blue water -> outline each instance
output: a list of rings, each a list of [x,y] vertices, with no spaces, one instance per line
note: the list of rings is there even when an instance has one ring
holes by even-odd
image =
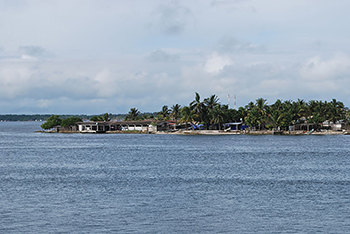
[[[133,134],[52,134],[34,133],[40,129],[40,123],[33,122],[15,123],[0,123],[0,233],[317,233],[350,233],[350,136],[251,136],[239,135],[217,136],[141,135]]]

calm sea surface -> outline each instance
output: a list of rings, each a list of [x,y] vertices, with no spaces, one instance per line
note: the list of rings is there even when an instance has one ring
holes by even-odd
[[[40,123],[32,122],[0,123],[0,233],[317,233],[349,233],[350,227],[350,136],[247,136],[243,135],[213,136],[143,135],[133,134],[52,134],[34,133],[40,129]]]

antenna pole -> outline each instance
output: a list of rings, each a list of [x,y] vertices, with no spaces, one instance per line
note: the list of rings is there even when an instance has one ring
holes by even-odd
[[[234,95],[234,109],[237,110],[236,101],[236,95]]]
[[[228,101],[228,108],[230,108],[230,94],[227,95]]]

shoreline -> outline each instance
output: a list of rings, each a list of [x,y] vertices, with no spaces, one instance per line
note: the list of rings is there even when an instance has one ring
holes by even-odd
[[[164,134],[185,135],[286,135],[284,136],[291,135],[296,135],[294,136],[301,135],[349,135],[349,132],[339,131],[327,130],[329,131],[323,131],[317,132],[315,131],[309,134],[308,133],[307,131],[268,131],[270,130],[263,131],[229,131],[225,132],[224,130],[184,130],[186,131],[166,132],[158,132],[154,134]]]
[[[76,133],[83,134],[158,134],[163,135],[167,134],[172,135],[285,135],[283,136],[292,135],[296,136],[303,135],[350,135],[350,132],[346,131],[336,131],[332,130],[322,131],[317,132],[317,131],[312,132],[302,131],[272,131],[268,130],[262,131],[235,131],[213,130],[190,130],[168,131],[149,132],[139,131],[113,131],[97,133],[91,133],[75,131],[59,131],[61,132],[50,131],[38,130],[34,132],[41,133],[59,133],[72,134]]]

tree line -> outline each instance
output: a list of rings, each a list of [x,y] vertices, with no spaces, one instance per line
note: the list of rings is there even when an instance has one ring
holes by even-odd
[[[159,112],[147,113],[142,113],[136,108],[131,108],[129,112],[125,115],[114,115],[107,113],[100,115],[90,116],[90,121],[109,121],[123,118],[127,121],[147,120],[162,121],[171,120],[183,124],[200,124],[206,129],[222,129],[225,123],[239,122],[256,129],[260,130],[265,129],[288,130],[289,126],[299,123],[311,123],[318,125],[326,121],[333,123],[341,122],[349,125],[350,113],[349,109],[345,107],[343,103],[333,98],[330,102],[317,100],[312,100],[307,102],[301,99],[295,101],[291,100],[283,101],[279,99],[274,104],[268,105],[267,99],[259,98],[243,107],[237,109],[230,109],[228,105],[220,104],[218,96],[214,94],[206,98],[202,99],[199,93],[196,92],[194,99],[186,107],[179,104],[173,104],[170,108],[165,104]],[[84,120],[79,116],[70,116],[62,119],[59,115],[51,115],[41,127],[46,130],[59,125],[63,127],[74,125],[75,123]]]
[[[52,114],[2,114],[4,115],[0,115],[0,120],[3,121],[46,121],[50,116],[51,118]],[[72,117],[78,117],[84,120],[88,120],[89,119],[103,116],[103,113],[101,116],[97,115],[98,116],[90,115],[70,115],[64,114],[66,115],[60,115],[60,119],[64,119]],[[125,116],[125,114],[109,114],[110,118],[117,119],[123,119]]]
[[[194,99],[188,106],[183,106],[175,104],[169,108],[166,104],[163,106],[160,111],[151,116],[142,114],[137,108],[131,108],[124,120],[141,120],[145,119],[164,120],[173,120],[181,123],[202,124],[207,129],[221,129],[224,123],[241,122],[249,126],[260,130],[265,129],[277,129],[286,130],[291,126],[297,123],[313,123],[318,125],[326,121],[333,123],[342,122],[349,124],[349,109],[345,107],[343,103],[333,98],[331,102],[316,100],[312,100],[307,102],[301,99],[295,101],[291,100],[283,101],[279,99],[274,104],[268,105],[267,99],[259,98],[252,102],[248,103],[245,107],[239,107],[239,110],[230,109],[228,105],[221,104],[217,95],[212,95],[201,100],[200,94],[196,92]]]

